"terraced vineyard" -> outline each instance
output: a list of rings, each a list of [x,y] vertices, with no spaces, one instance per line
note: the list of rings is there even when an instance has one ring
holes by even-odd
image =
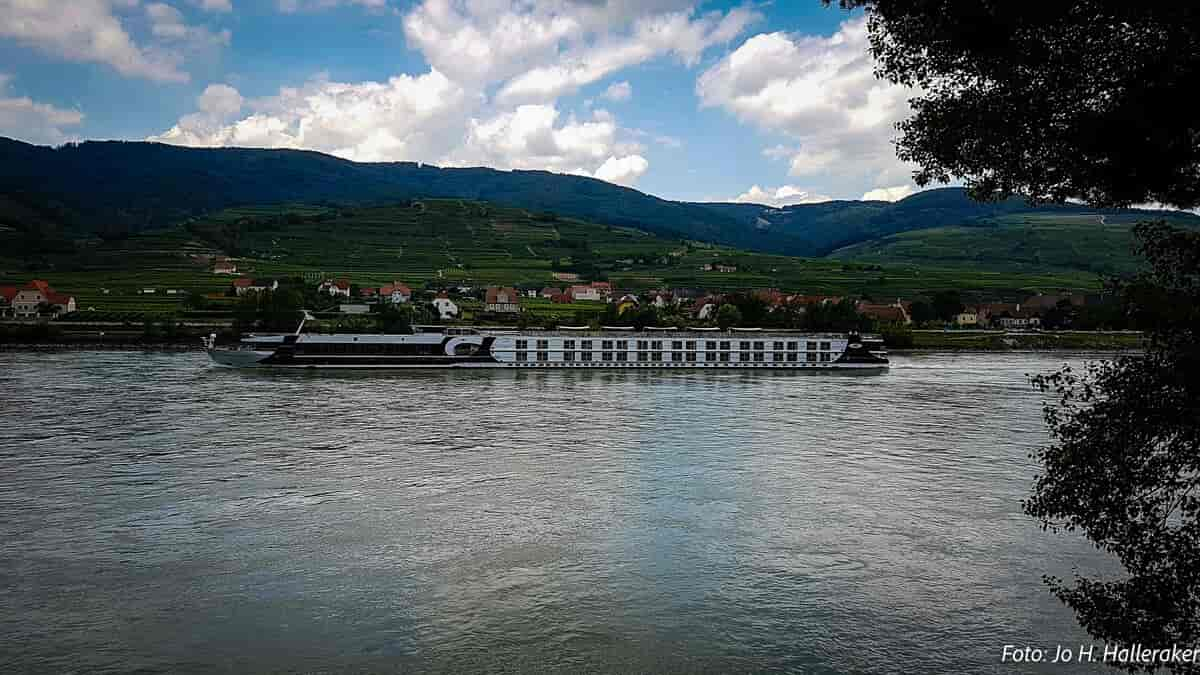
[[[184,297],[192,293],[209,297],[204,316],[227,314],[233,299],[225,297],[231,278],[209,272],[213,255],[234,255],[242,275],[262,277],[346,277],[359,286],[379,285],[398,279],[415,288],[455,285],[525,284],[562,286],[551,276],[554,271],[575,271],[586,279],[608,278],[618,289],[635,291],[657,287],[726,290],[770,287],[811,294],[866,294],[878,298],[905,297],[949,288],[998,296],[1064,289],[1093,289],[1099,287],[1099,277],[1086,271],[982,270],[968,259],[961,266],[791,257],[748,252],[702,243],[658,237],[639,230],[594,224],[553,215],[465,200],[418,200],[370,208],[292,205],[230,209],[171,229],[109,242],[94,240],[78,245],[75,253],[52,258],[53,269],[28,272],[10,260],[1,260],[0,283],[23,283],[35,275],[77,298],[80,311],[112,312],[128,317],[178,314]],[[536,301],[528,303],[531,314],[569,317],[603,309],[580,303],[556,306]],[[703,271],[705,265],[730,265],[735,271]]]

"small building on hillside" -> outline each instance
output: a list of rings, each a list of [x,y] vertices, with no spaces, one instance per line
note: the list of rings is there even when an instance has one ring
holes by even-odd
[[[552,277],[557,280],[564,282],[574,282],[579,280],[579,274],[570,272],[553,272]]]
[[[1006,329],[1021,329],[1038,328],[1041,324],[1041,317],[1032,311],[1021,309],[1014,312],[1010,312],[1006,311],[998,315],[993,314],[991,318],[993,325]]]
[[[899,302],[892,304],[882,304],[863,302],[859,302],[856,308],[858,313],[881,324],[900,325],[909,325],[912,321],[903,305]]]
[[[454,319],[459,316],[459,307],[449,297],[447,293],[441,292],[436,296],[432,302],[435,309],[439,314],[440,319],[444,321]]]
[[[975,327],[979,324],[977,310],[972,307],[965,307],[962,311],[955,315],[954,320],[955,325],[962,327]]]
[[[272,291],[277,290],[279,285],[277,280],[261,279],[253,279],[245,277],[241,277],[233,280],[232,285],[236,295],[242,296],[250,292],[261,292],[269,290]]]
[[[318,285],[317,290],[320,292],[326,293],[333,297],[340,297],[349,298],[351,295],[351,284],[349,280],[345,279],[330,280],[328,279],[323,281]]]
[[[228,275],[237,274],[238,269],[236,264],[227,258],[219,257],[214,260],[212,272],[215,274],[226,274]]]
[[[539,292],[539,297],[546,299],[553,299],[554,296],[562,294],[562,289],[553,287],[545,287]]]
[[[566,291],[575,301],[598,301],[602,300],[599,290],[589,285],[573,285]]]
[[[486,289],[485,298],[485,310],[489,312],[504,313],[520,313],[519,295],[516,289],[511,287],[490,287]]]
[[[382,301],[394,304],[403,304],[409,302],[412,296],[412,291],[408,286],[394,280],[392,284],[385,285],[379,288],[379,296]]]
[[[605,281],[594,281],[589,285],[597,291],[602,300],[609,301],[613,293],[611,282]]]

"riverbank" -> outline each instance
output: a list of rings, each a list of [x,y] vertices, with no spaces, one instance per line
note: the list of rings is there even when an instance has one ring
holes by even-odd
[[[912,331],[912,344],[892,347],[893,351],[918,350],[970,350],[974,351],[1057,350],[1100,351],[1138,349],[1144,345],[1144,335],[1139,332],[1098,332],[1074,331],[1035,332],[973,331]]]

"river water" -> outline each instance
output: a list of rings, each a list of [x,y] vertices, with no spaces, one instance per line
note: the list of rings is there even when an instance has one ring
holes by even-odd
[[[1048,648],[1092,642],[1041,584],[1041,576],[1109,568],[1079,536],[1046,534],[1019,510],[1036,470],[1026,455],[1045,439],[1039,400],[1024,375],[1086,360],[1086,354],[897,354],[887,374],[696,372],[577,372],[275,373],[214,369],[201,353],[0,353],[0,670],[11,671],[276,672],[304,671],[799,672],[1062,672],[1061,666],[1000,663],[1003,644]]]

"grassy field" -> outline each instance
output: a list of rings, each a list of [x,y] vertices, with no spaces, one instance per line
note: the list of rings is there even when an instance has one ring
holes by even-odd
[[[619,289],[633,291],[659,287],[727,290],[769,287],[810,294],[863,294],[876,298],[910,297],[948,288],[987,298],[1017,298],[1037,291],[1088,290],[1100,287],[1098,275],[1080,270],[1041,271],[1034,265],[982,266],[965,257],[960,264],[930,264],[919,259],[922,246],[954,247],[961,233],[932,231],[910,242],[905,255],[889,254],[894,260],[811,259],[753,253],[681,240],[660,238],[638,230],[594,224],[484,203],[459,200],[422,200],[388,206],[332,209],[314,206],[282,206],[230,209],[176,228],[114,241],[92,240],[78,244],[75,252],[51,258],[49,268],[26,270],[19,255],[0,258],[0,284],[18,284],[37,277],[76,297],[80,310],[154,316],[180,313],[186,294],[206,294],[216,306],[204,315],[220,315],[232,300],[224,298],[231,278],[209,272],[212,255],[234,254],[242,274],[263,277],[346,277],[359,286],[378,285],[397,279],[417,288],[457,285],[529,284],[563,286],[551,276],[555,270],[578,270],[586,279],[607,278]],[[565,320],[602,311],[601,304],[554,305],[546,301],[527,301],[527,310],[538,316],[557,315]],[[1110,239],[1109,228],[1099,228],[1079,254],[1087,257],[1127,236],[1129,224],[1114,224]],[[735,272],[700,271],[702,266],[719,262],[737,267]],[[1006,226],[1036,230],[1036,223]],[[474,311],[469,300],[464,307],[469,317]]]
[[[1055,269],[1111,274],[1132,272],[1138,269],[1140,259],[1132,252],[1134,216],[1063,215],[1017,215],[998,218],[992,225],[943,227],[906,232],[881,239],[840,249],[830,256],[838,259],[880,263],[942,264],[957,263],[995,270],[1016,271]]]

